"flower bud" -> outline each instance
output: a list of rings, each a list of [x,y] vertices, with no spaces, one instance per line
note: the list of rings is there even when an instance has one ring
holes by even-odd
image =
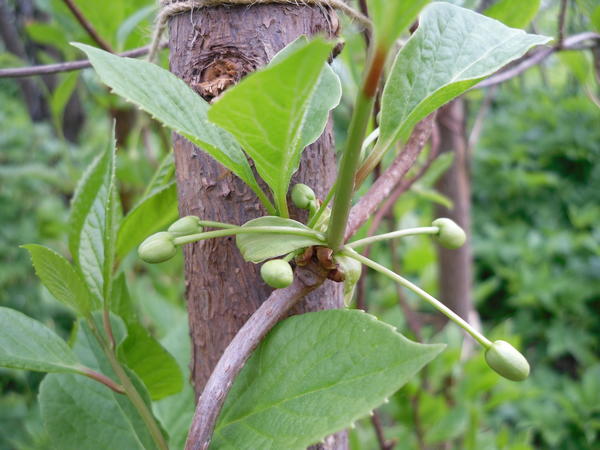
[[[269,286],[278,289],[288,287],[293,281],[293,271],[289,263],[282,259],[276,259],[268,261],[262,265],[260,272],[263,279]]]
[[[351,302],[357,284],[362,274],[362,264],[358,261],[349,257],[341,255],[336,255],[335,260],[339,265],[340,270],[344,273],[344,302],[345,306],[349,306]]]
[[[182,218],[181,218],[172,224],[168,229],[168,231],[177,237],[181,236],[185,236],[200,233],[204,230],[199,223],[200,219],[196,216],[187,216]]]
[[[304,209],[309,209],[312,203],[316,201],[316,197],[314,192],[309,186],[300,183],[295,185],[292,189],[291,196],[292,201],[297,208]]]
[[[492,369],[505,378],[514,381],[523,381],[528,377],[530,370],[530,366],[524,356],[509,343],[501,340],[497,340],[486,350],[485,357],[487,363]]]
[[[141,259],[148,263],[160,263],[172,258],[177,253],[177,249],[173,242],[174,236],[169,232],[160,232],[152,235],[145,240],[138,248],[138,254]]]
[[[464,231],[460,226],[450,219],[446,218],[440,218],[432,221],[432,226],[438,227],[439,231],[437,235],[438,242],[443,246],[450,249],[456,249],[462,246],[466,241],[466,235]]]

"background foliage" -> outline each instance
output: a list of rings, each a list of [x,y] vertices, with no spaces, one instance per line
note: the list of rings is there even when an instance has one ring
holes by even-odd
[[[407,301],[418,311],[424,338],[431,342],[450,342],[448,349],[380,409],[385,436],[411,448],[520,449],[535,448],[590,449],[600,433],[600,362],[598,352],[600,289],[600,158],[600,109],[588,98],[589,91],[598,92],[587,56],[556,56],[496,90],[472,159],[476,304],[490,338],[512,336],[533,364],[532,378],[521,384],[510,383],[490,372],[479,353],[466,359],[461,357],[462,335],[451,325],[447,327],[409,295]],[[16,81],[0,80],[0,223],[0,305],[16,309],[45,323],[66,338],[72,334],[72,314],[40,287],[22,243],[39,242],[67,254],[68,209],[73,190],[84,169],[105,146],[115,117],[119,144],[117,175],[123,209],[130,210],[143,195],[152,174],[169,150],[169,134],[146,117],[108,93],[89,71],[76,75],[65,74],[36,82],[49,108],[45,120],[31,122]],[[158,268],[140,264],[131,256],[124,261],[130,290],[141,320],[176,358],[187,375],[187,350],[181,257]],[[36,398],[42,375],[0,368],[0,449],[48,449],[48,438],[41,423]],[[32,61],[47,62],[78,57],[69,40],[91,43],[59,0],[37,0],[33,17],[18,7],[20,29]],[[152,11],[150,0],[123,2],[112,0],[103,8],[94,8],[95,2],[77,1],[101,34],[118,50],[144,44]],[[348,25],[346,50],[333,66],[343,80],[344,98],[335,112],[338,147],[342,144],[363,55],[362,36]],[[398,248],[398,261],[404,272],[432,292],[436,291],[436,253],[428,238],[405,240]],[[435,202],[445,200],[434,192],[432,175],[403,196],[394,209],[394,225],[429,224]],[[411,336],[393,285],[371,274],[367,281],[369,310]],[[571,33],[595,28],[599,9],[584,0],[570,4],[567,30]],[[370,419],[362,419],[350,433],[353,449],[378,448]],[[545,1],[535,20],[537,33],[555,35],[558,1]],[[169,417],[173,404],[184,397],[162,399],[155,408],[165,424],[186,430],[190,416]],[[468,93],[471,123],[484,99],[480,91]],[[391,264],[389,249],[383,245],[372,248],[376,259]],[[0,48],[0,66],[15,65],[15,58]]]

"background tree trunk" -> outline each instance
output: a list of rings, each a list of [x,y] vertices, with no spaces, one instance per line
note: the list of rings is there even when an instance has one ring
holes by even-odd
[[[213,7],[173,17],[170,23],[170,56],[171,70],[209,101],[245,75],[267,64],[276,52],[299,36],[318,34],[335,35],[339,29],[336,14],[324,8],[305,6],[257,5],[252,7],[242,6]],[[186,245],[185,254],[186,291],[193,348],[192,363],[192,379],[197,395],[201,392],[210,374],[225,348],[242,325],[272,291],[260,278],[258,266],[244,261],[236,247],[234,237]],[[255,196],[246,185],[209,156],[201,152],[181,136],[174,136],[180,211],[182,216],[192,214],[205,219],[241,224],[266,213]],[[293,181],[307,183],[322,199],[333,182],[336,170],[331,122],[323,135],[304,152],[300,168]],[[295,313],[342,307],[341,285],[328,281],[296,307]],[[325,443],[314,447],[325,449],[347,449],[347,437],[344,431],[326,439]]]
[[[469,322],[470,315],[473,310],[472,297],[472,257],[470,239],[470,220],[471,210],[469,165],[468,156],[468,147],[466,135],[466,109],[464,100],[460,98],[441,108],[437,116],[440,133],[440,152],[454,152],[454,160],[452,166],[440,179],[437,186],[438,190],[453,202],[453,209],[437,206],[436,211],[437,216],[450,218],[460,225],[467,233],[468,239],[464,246],[456,250],[448,250],[438,245],[438,255],[440,290],[440,296],[444,303]]]

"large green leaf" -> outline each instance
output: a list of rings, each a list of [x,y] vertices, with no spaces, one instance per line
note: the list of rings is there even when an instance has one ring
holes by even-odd
[[[278,227],[282,228],[282,233],[241,233],[237,235],[236,240],[237,246],[245,260],[257,263],[272,258],[286,254],[298,249],[318,245],[325,245],[324,241],[320,238],[318,233],[299,222],[289,219],[271,216],[266,216],[252,220],[244,224],[243,227]],[[308,237],[308,235],[300,236],[293,234],[294,229],[313,235]],[[291,231],[286,234],[286,230]]]
[[[118,349],[121,358],[140,378],[148,390],[152,400],[157,400],[180,392],[183,387],[183,379],[182,374],[176,361],[170,353],[143,327],[138,323],[132,323],[127,325],[128,336]]]
[[[42,417],[53,446],[62,450],[128,449],[135,450],[152,449],[156,448],[148,431],[140,415],[126,396],[114,392],[105,386],[82,376],[67,374],[53,374],[47,376],[41,384],[39,397]],[[80,323],[73,351],[86,365],[117,381],[109,363],[86,323]],[[125,326],[119,318],[112,316],[111,320],[116,342],[122,342],[126,336]],[[149,405],[149,400],[144,388],[131,372],[136,387],[142,394]]]
[[[526,1],[518,0],[500,0],[484,11],[485,15],[503,22],[505,25],[516,28],[524,28],[528,26],[538,12],[540,6],[541,0],[530,0]]]
[[[36,273],[44,285],[48,290],[57,300],[76,311],[81,315],[86,315],[93,309],[99,306],[97,300],[91,296],[82,277],[69,262],[64,257],[53,250],[46,247],[34,244],[30,244],[22,246],[29,251]]]
[[[342,94],[341,82],[338,76],[333,70],[329,64],[325,63],[322,70],[311,98],[306,115],[311,120],[306,120],[302,126],[302,136],[301,140],[305,146],[315,142],[323,132],[329,119],[329,112],[335,108],[339,104]],[[304,34],[288,45],[274,56],[270,63],[271,66],[279,63],[299,49],[308,44],[308,38]]]
[[[105,297],[105,290],[107,286],[105,282],[106,269],[112,259],[111,250],[105,246],[111,246],[110,238],[113,233],[112,227],[114,210],[115,142],[112,138],[110,145],[87,169],[79,183],[72,202],[69,229],[69,245],[73,259],[79,267],[90,290],[99,301]]]
[[[423,345],[409,341],[388,325],[361,311],[331,310],[291,317],[275,327],[255,352],[237,378],[228,396],[216,426],[211,448],[240,450],[273,448],[291,450],[305,448],[329,434],[348,426],[382,403],[443,349],[444,345]]]
[[[551,38],[528,34],[521,30],[508,28],[500,22],[448,3],[433,3],[424,10],[417,30],[398,54],[383,93],[381,119],[381,133],[375,151],[382,152],[391,147],[397,139],[405,141],[416,123],[447,102],[461,94],[487,76],[495,72],[511,61],[522,56],[530,47],[548,42]]]
[[[420,11],[430,0],[368,0],[369,13],[372,18],[376,37],[379,42],[386,47],[390,47],[405,29],[414,22]]]
[[[209,119],[233,134],[255,163],[257,171],[273,191],[278,206],[284,203],[291,177],[298,167],[302,151],[315,137],[315,129],[319,128],[322,121],[322,115],[318,114],[313,117],[308,114],[315,89],[333,44],[320,39],[316,39],[284,58],[279,62],[249,76],[237,85],[226,91],[208,112]]]
[[[163,427],[168,431],[170,448],[183,450],[195,410],[195,394],[190,381],[190,375],[191,341],[189,337],[188,315],[184,314],[176,321],[167,335],[161,340],[161,344],[175,357],[182,372],[186,374],[183,390],[179,393],[154,403],[154,410]]]
[[[150,235],[165,228],[178,218],[177,199],[177,190],[175,182],[171,182],[170,184],[154,190],[150,195],[146,197],[135,207],[130,211],[121,224],[118,235],[116,255],[118,260],[123,259],[132,249],[136,247],[146,238]]]
[[[46,372],[79,372],[81,368],[75,355],[65,342],[52,331],[41,323],[17,311],[8,308],[0,307],[0,366],[12,368]]]
[[[165,125],[182,135],[209,154],[243,180],[256,192],[262,192],[258,186],[248,162],[239,146],[230,134],[207,121],[208,104],[178,77],[154,64],[144,61],[120,57],[83,44],[73,44],[78,48],[85,52],[102,81],[106,84],[117,94],[140,107]]]

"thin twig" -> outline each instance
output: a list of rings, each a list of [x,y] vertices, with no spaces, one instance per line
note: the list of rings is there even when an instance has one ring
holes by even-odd
[[[91,67],[91,63],[87,60],[80,60],[53,64],[14,68],[0,69],[0,78],[16,78],[51,74],[79,70]],[[149,50],[149,46],[146,46],[119,53],[119,56],[128,57],[138,57],[147,54]],[[161,46],[161,48],[165,48],[166,43]]]
[[[363,36],[366,44],[366,47],[369,49],[372,38],[372,32],[370,28],[366,27],[364,27],[362,31]],[[367,5],[367,0],[359,0],[358,3],[360,12],[366,17],[369,18],[368,6]]]
[[[371,216],[383,200],[387,198],[399,181],[413,166],[418,156],[424,147],[432,131],[435,113],[434,113],[418,123],[406,145],[396,158],[392,164],[371,187],[368,191],[351,210],[346,229],[345,236],[345,240],[349,239]]]
[[[584,49],[578,45],[587,40],[600,40],[600,34],[593,32],[584,32],[564,39],[563,44],[561,48],[553,47],[546,47],[530,53],[526,56],[522,58],[515,64],[511,66],[507,69],[499,72],[487,79],[477,84],[473,89],[478,89],[488,87],[505,82],[519,75],[528,69],[540,63],[556,51],[579,50]]]
[[[96,372],[90,368],[86,367],[82,370],[81,374],[102,384],[103,384],[115,392],[121,394],[125,394],[125,391],[123,387],[119,385],[110,378],[103,374]]]
[[[561,50],[564,42],[565,30],[566,20],[567,6],[568,0],[561,0],[558,19],[558,27],[556,47]]]
[[[108,42],[102,38],[80,9],[75,4],[72,0],[63,0],[63,1],[75,17],[79,23],[93,40],[104,50],[112,53],[114,52],[112,48]]]
[[[378,442],[380,450],[393,450],[395,446],[396,442],[386,440],[383,429],[380,419],[378,411],[374,410],[371,419],[372,425],[373,425]]]
[[[235,336],[222,355],[205,386],[199,399],[185,448],[187,450],[204,450],[208,448],[217,419],[227,395],[233,384],[235,378],[241,370],[253,351],[259,344],[263,338],[280,319],[284,317],[291,308],[306,295],[320,286],[325,279],[326,273],[314,264],[297,268],[294,282],[290,287],[274,291],[270,296],[252,315]]]

